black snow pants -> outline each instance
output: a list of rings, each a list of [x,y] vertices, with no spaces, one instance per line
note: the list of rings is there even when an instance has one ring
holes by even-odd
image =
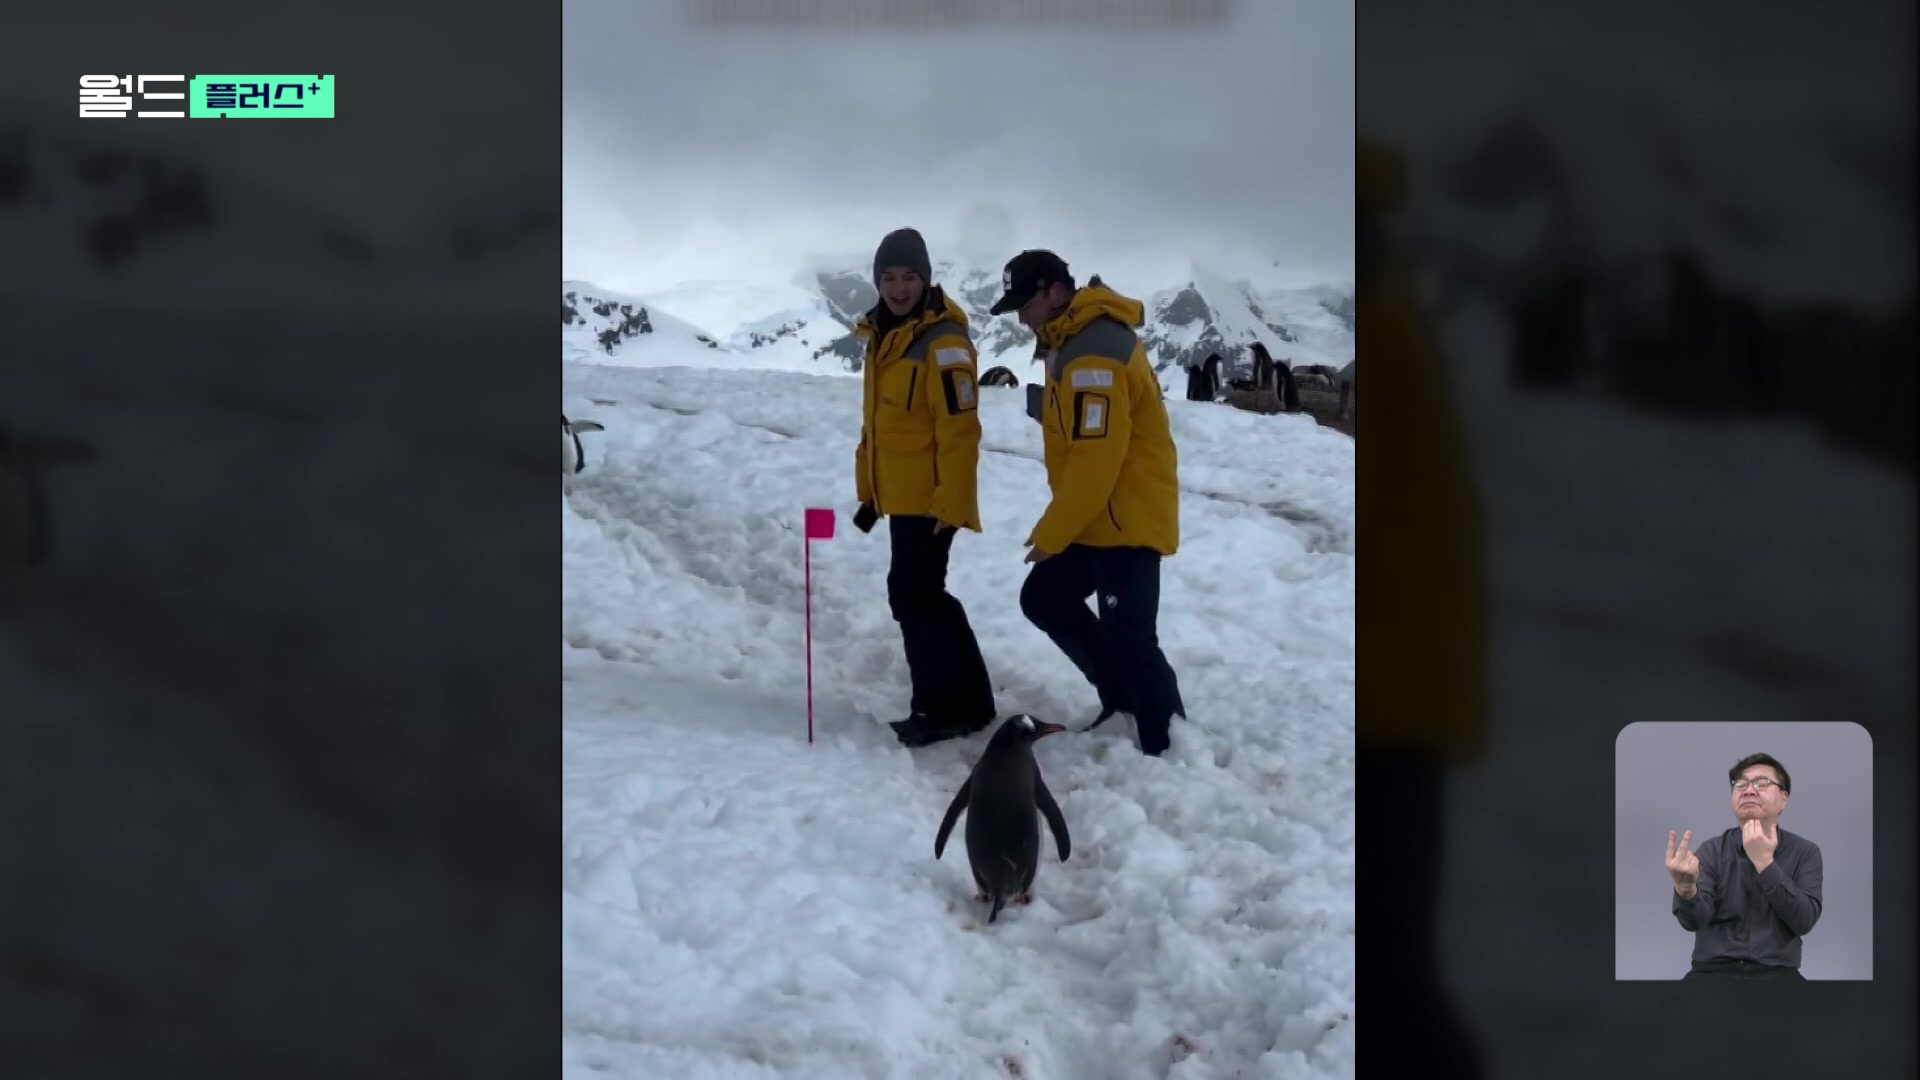
[[[1186,714],[1175,673],[1158,643],[1157,623],[1162,555],[1148,548],[1096,548],[1072,544],[1058,554],[1034,564],[1021,591],[1022,613],[1052,640],[1097,690],[1102,711],[1122,711],[1135,716],[1141,751],[1155,757],[1169,748],[1171,716]],[[1093,596],[1098,614],[1087,605]]]
[[[934,533],[937,520],[929,516],[890,516],[891,562],[886,584],[891,613],[900,626],[911,683],[911,712],[940,722],[967,725],[987,723],[997,714],[989,675],[979,646],[961,602],[945,589],[948,563],[956,528]]]

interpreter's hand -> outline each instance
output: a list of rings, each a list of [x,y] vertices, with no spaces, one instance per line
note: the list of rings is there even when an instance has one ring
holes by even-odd
[[[1666,867],[1677,890],[1689,890],[1697,885],[1699,870],[1699,861],[1696,853],[1690,850],[1691,830],[1686,831],[1676,846],[1675,833],[1670,830],[1666,853]]]
[[[1029,546],[1024,562],[1031,564],[1040,562],[1052,556],[1048,553],[1034,546]]]
[[[877,511],[871,502],[861,504],[853,517],[853,524],[864,533],[869,532],[877,521]]]
[[[1752,862],[1758,867],[1763,868],[1772,862],[1778,844],[1777,833],[1770,833],[1767,827],[1756,819],[1748,819],[1742,822],[1742,840],[1744,849]]]

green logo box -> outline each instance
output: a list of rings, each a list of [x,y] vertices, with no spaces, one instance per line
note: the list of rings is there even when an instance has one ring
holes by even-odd
[[[334,119],[334,80],[330,75],[196,75],[190,80],[189,118]]]

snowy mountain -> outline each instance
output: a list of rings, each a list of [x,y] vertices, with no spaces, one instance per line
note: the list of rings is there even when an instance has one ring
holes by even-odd
[[[90,301],[137,307],[187,309],[327,306],[414,314],[423,296],[453,309],[487,303],[495,293],[474,283],[521,270],[527,246],[547,243],[559,228],[539,180],[515,183],[454,201],[404,227],[375,228],[312,204],[223,160],[182,149],[159,131],[121,124],[110,141],[19,125],[0,132],[0,249],[34,253],[0,268],[0,288],[13,295],[66,300],[75,292],[74,278],[88,283]],[[209,289],[207,269],[211,266],[258,265],[272,271],[249,276],[243,288]]]
[[[78,276],[148,288],[180,281],[209,250],[245,259],[251,251],[274,251],[272,280],[293,267],[321,274],[379,274],[387,267],[367,237],[211,171],[200,162],[174,151],[132,149],[61,136],[47,136],[21,126],[0,135],[0,241],[0,248],[36,253],[0,281],[12,293],[28,293],[49,281]]]
[[[1275,357],[1292,363],[1343,366],[1354,358],[1354,312],[1351,286],[1325,285],[1303,288],[1267,288],[1213,274],[1196,265],[1172,268],[1172,280],[1143,282],[1102,273],[1103,284],[1145,303],[1147,316],[1143,331],[1154,366],[1166,377],[1219,351],[1229,369],[1252,368],[1246,345],[1264,340]],[[983,368],[1003,363],[1022,375],[1032,360],[1034,336],[1012,316],[992,317],[987,312],[1000,293],[1001,267],[972,267],[949,261],[935,261],[934,278],[968,312]],[[812,280],[845,326],[878,301],[868,268],[813,272]],[[1099,270],[1081,274],[1076,267],[1076,277],[1083,282]]]
[[[588,282],[567,281],[562,283],[562,315],[563,356],[580,361],[619,354],[630,344],[643,350],[659,347],[684,348],[690,344],[718,350],[719,342],[693,325],[661,311],[644,299],[600,288]]]
[[[583,281],[563,284],[563,334],[575,347],[599,352],[598,361],[620,365],[640,358],[626,353],[664,319],[679,327],[668,336],[710,345],[714,367],[755,366],[826,373],[858,372],[862,359],[859,344],[850,334],[860,316],[878,303],[869,268],[840,265],[805,268],[784,284],[768,285],[712,280],[677,283],[642,297],[617,294]],[[1182,381],[1181,369],[1218,351],[1230,370],[1252,368],[1247,345],[1264,340],[1275,357],[1294,364],[1343,366],[1354,358],[1354,312],[1351,286],[1270,287],[1214,273],[1196,265],[1172,265],[1162,281],[1102,275],[1103,283],[1146,304],[1147,351],[1170,389]],[[968,314],[983,369],[1003,364],[1025,379],[1031,370],[1035,339],[1013,316],[990,316],[987,311],[1000,293],[1000,269],[939,260],[934,267],[935,280]]]

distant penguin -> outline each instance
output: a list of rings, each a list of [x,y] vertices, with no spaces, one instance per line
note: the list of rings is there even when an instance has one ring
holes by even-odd
[[[967,811],[965,838],[970,866],[982,900],[993,904],[987,922],[992,923],[1007,902],[1028,903],[1039,860],[1039,815],[1044,815],[1055,839],[1060,859],[1065,862],[1070,852],[1070,834],[1059,807],[1044,783],[1032,750],[1037,739],[1066,730],[1060,725],[1042,722],[1027,714],[1012,716],[997,729],[967,780],[963,783],[947,809],[936,836],[935,855],[938,860],[962,809]]]
[[[563,444],[563,481],[570,481],[572,476],[584,470],[585,466],[584,450],[579,438],[581,432],[605,430],[602,424],[592,421],[570,421],[563,413],[562,420]]]
[[[1213,353],[1202,363],[1188,368],[1187,399],[1191,401],[1206,402],[1213,402],[1217,395],[1217,384],[1220,359],[1219,354]]]

